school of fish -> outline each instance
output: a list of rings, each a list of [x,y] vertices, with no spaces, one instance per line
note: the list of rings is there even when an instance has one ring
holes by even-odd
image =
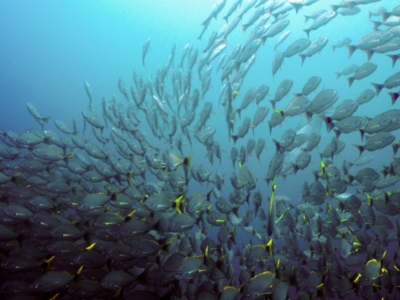
[[[22,132],[0,131],[0,291],[2,299],[282,299],[397,299],[400,295],[400,226],[397,217],[400,213],[400,157],[396,157],[399,146],[400,112],[397,101],[400,91],[400,72],[396,64],[400,48],[400,4],[389,7],[377,6],[378,0],[344,0],[338,4],[324,0],[326,8],[305,16],[304,36],[282,50],[282,45],[291,33],[289,23],[295,18],[303,18],[300,10],[322,0],[219,0],[201,25],[199,39],[205,35],[222,13],[226,25],[210,33],[204,50],[187,43],[178,58],[175,43],[165,63],[151,75],[140,75],[134,69],[132,82],[119,78],[116,85],[117,97],[96,99],[89,82],[83,84],[89,106],[73,120],[53,120],[57,131],[48,130],[50,117],[43,116],[33,103],[27,103],[28,112],[40,126]],[[336,73],[337,80],[346,75],[349,88],[363,87],[357,100],[345,99],[342,92],[329,87],[321,73],[305,79],[302,91],[290,96],[293,80],[289,77],[277,83],[272,80],[284,62],[294,56],[301,57],[301,68],[305,68],[317,52],[348,51],[349,60],[355,51],[366,52],[365,61],[362,65],[351,64]],[[354,42],[345,36],[335,44],[327,37],[318,36],[319,27],[362,13],[372,21],[371,32]],[[243,89],[242,85],[247,73],[255,64],[257,53],[267,47],[275,49],[271,75],[264,85]],[[381,82],[369,82],[368,77],[380,67],[372,58],[387,55],[393,62]],[[299,181],[305,173],[312,174],[313,182],[305,180],[296,200],[284,195],[294,177]],[[374,158],[386,147],[394,149],[388,165],[373,167]],[[244,42],[226,51],[230,34],[235,30],[243,30]],[[143,43],[142,56],[137,59],[144,67],[150,58],[151,38]],[[357,148],[361,156],[339,161],[338,156],[347,147]],[[375,115],[356,115],[360,106],[370,106]],[[346,134],[355,134],[354,147],[340,140]],[[291,118],[297,118],[301,125],[295,129],[286,125]],[[382,111],[379,101],[392,103],[392,109]],[[208,97],[209,91],[219,88],[220,97]],[[220,128],[210,126],[210,120],[219,118]],[[284,129],[283,135],[275,135],[277,125]],[[258,160],[256,171],[248,162]],[[272,141],[275,147],[266,150],[267,143]],[[248,114],[252,106],[256,113]]]

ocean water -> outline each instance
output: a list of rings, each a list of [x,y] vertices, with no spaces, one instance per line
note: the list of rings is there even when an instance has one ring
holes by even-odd
[[[85,80],[90,84],[93,97],[93,109],[101,116],[101,98],[111,99],[114,95],[122,104],[127,103],[118,88],[118,78],[122,79],[128,86],[133,86],[133,71],[147,80],[156,78],[158,69],[164,66],[175,43],[176,51],[173,69],[178,67],[183,47],[188,44],[199,50],[199,59],[211,33],[218,30],[226,23],[223,18],[233,1],[229,0],[217,18],[212,20],[202,39],[197,39],[203,27],[201,23],[206,19],[216,1],[212,0],[144,0],[30,1],[26,0],[12,1],[2,0],[0,5],[0,129],[5,132],[13,131],[19,134],[29,129],[40,127],[26,109],[27,102],[33,103],[43,116],[52,117],[44,129],[59,132],[53,122],[59,119],[70,125],[73,118],[78,119],[80,133],[86,138],[95,140],[89,127],[84,134],[82,112],[88,107],[89,101],[84,88]],[[257,189],[262,192],[265,210],[272,187],[265,180],[271,158],[276,151],[273,139],[279,140],[284,131],[290,128],[297,130],[308,123],[304,115],[288,117],[270,133],[268,123],[273,111],[269,102],[273,97],[281,81],[285,79],[293,79],[293,86],[288,96],[275,105],[277,109],[284,109],[292,99],[292,94],[300,91],[309,77],[320,76],[323,82],[310,96],[310,100],[322,89],[337,89],[339,99],[327,115],[344,99],[355,100],[364,89],[374,89],[371,83],[382,83],[391,75],[399,71],[399,62],[392,68],[392,60],[384,54],[374,54],[370,61],[378,65],[374,73],[349,87],[345,75],[337,80],[334,72],[339,72],[351,64],[362,64],[368,60],[364,51],[357,50],[349,59],[347,49],[343,47],[332,51],[332,46],[345,37],[349,37],[354,45],[374,29],[367,12],[382,5],[389,11],[397,5],[397,1],[383,0],[376,3],[360,6],[362,12],[351,16],[339,15],[326,25],[310,33],[310,41],[319,36],[329,38],[327,46],[318,54],[306,59],[303,65],[298,55],[286,59],[276,74],[272,77],[272,63],[275,53],[274,48],[281,34],[268,39],[259,49],[254,63],[244,80],[233,106],[238,108],[247,90],[264,84],[269,87],[269,93],[261,104],[271,109],[262,124],[234,144],[228,133],[223,106],[218,103],[223,84],[220,79],[221,70],[216,73],[219,57],[213,63],[211,86],[197,108],[195,120],[191,126],[192,146],[183,134],[185,156],[193,152],[192,165],[203,165],[213,178],[217,172],[225,175],[225,183],[221,193],[227,199],[233,190],[230,180],[231,172],[238,172],[240,166],[233,167],[230,157],[231,148],[245,146],[249,138],[266,140],[266,146],[258,162],[254,154],[249,156],[245,164],[257,179]],[[320,130],[322,138],[317,150],[312,150],[312,161],[308,167],[284,178],[278,176],[276,194],[288,197],[293,205],[301,203],[303,182],[314,182],[313,170],[320,170],[320,153],[334,135],[334,131],[328,132],[323,123]],[[217,129],[213,139],[219,142],[223,151],[221,164],[216,157],[213,164],[208,160],[206,148],[193,138],[194,125],[206,100],[213,104],[213,111],[206,125]],[[329,5],[340,1],[321,0],[316,3],[299,11],[289,13],[290,24],[285,30],[289,29],[292,34],[277,48],[284,51],[294,40],[307,37],[304,31],[313,21],[304,22],[304,17],[321,8],[330,9]],[[361,105],[354,115],[372,118],[378,114],[399,107],[399,102],[392,106],[387,88],[368,103]],[[359,157],[359,150],[352,144],[363,145],[359,131],[343,134],[339,137],[346,145],[344,150],[334,158],[335,165],[341,168],[343,161],[353,162]],[[237,44],[244,45],[254,25],[243,32],[241,26],[251,17],[254,8],[244,15],[241,23],[227,38],[226,55]],[[167,140],[154,137],[148,125],[143,111],[137,111],[141,122],[139,126],[148,136],[155,147],[175,153],[180,153],[174,144],[171,148]],[[375,159],[367,166],[378,170],[390,164],[393,158],[392,146],[374,152]],[[187,186],[188,193],[208,193],[213,187],[213,183],[201,184],[192,179]],[[253,103],[235,119],[234,134],[247,116],[252,118],[258,106]],[[245,245],[258,240],[238,227],[237,232],[238,245]],[[202,90],[196,62],[192,76],[192,89]],[[142,64],[142,46],[149,37],[151,41],[145,67]],[[239,211],[239,216],[254,208],[251,202],[243,204]],[[172,93],[171,70],[167,75],[165,88]],[[259,220],[254,220],[254,227],[257,232],[262,232],[264,228]],[[146,182],[159,182],[151,173],[147,172]],[[232,20],[246,4],[244,0],[242,5],[228,20]],[[219,228],[210,228],[209,232],[214,238]],[[146,105],[151,108],[153,100],[147,95]],[[106,147],[115,152],[111,141]],[[193,234],[199,228],[195,226],[189,233]],[[179,127],[174,139],[182,133]],[[392,133],[399,139],[399,130]],[[355,191],[358,187],[349,187],[349,191]],[[361,168],[352,168],[352,174]],[[381,17],[371,17],[379,22]],[[173,113],[169,110],[169,118]]]

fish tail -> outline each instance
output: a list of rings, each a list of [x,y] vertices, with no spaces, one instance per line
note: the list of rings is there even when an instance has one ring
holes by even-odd
[[[325,121],[326,128],[328,131],[329,132],[331,131],[334,126],[334,125],[333,121],[331,117],[323,117],[324,123]]]
[[[183,195],[179,196],[174,202],[173,207],[177,212],[178,214],[182,214],[183,208]]]
[[[345,46],[349,51],[348,58],[350,58],[353,54],[357,48],[356,47],[355,45],[345,44]]]
[[[275,109],[275,106],[276,100],[270,100],[270,101],[272,105],[273,109]]]
[[[387,55],[388,57],[392,59],[392,67],[394,67],[397,60],[400,56],[398,55],[400,54],[396,54],[392,55]]]
[[[359,129],[361,137],[361,140],[363,140],[365,132],[363,129]]]
[[[301,65],[302,67],[307,56],[304,54],[299,54],[299,55],[301,58],[302,60]]]
[[[364,51],[367,55],[367,59],[369,62],[375,52],[373,49],[368,49],[370,50],[364,50]]]
[[[261,40],[262,45],[264,45],[267,38],[267,36],[263,36],[260,38]]]
[[[354,145],[359,151],[360,152],[359,155],[360,157],[361,155],[365,149],[364,148],[363,146],[359,145]]]
[[[393,151],[393,155],[397,155],[396,154],[400,146],[400,142],[399,142],[392,144]]]
[[[399,97],[400,92],[399,94],[399,92],[390,92],[389,95],[391,98],[391,99],[392,104],[393,106]]]
[[[241,117],[241,109],[240,108],[235,111],[238,113],[240,119]]]
[[[384,22],[391,16],[389,12],[381,12],[382,20]]]
[[[306,32],[308,40],[309,38],[309,34],[311,30],[310,29],[306,29],[302,31]]]
[[[307,120],[309,125],[311,123],[312,119],[312,114],[313,116],[312,112],[307,111],[306,114]]]
[[[275,144],[277,152],[281,149],[281,147],[279,141],[276,141],[274,138],[273,141]]]
[[[231,135],[232,138],[234,142],[234,145],[238,139],[238,136],[236,135]]]
[[[341,6],[339,5],[330,5],[330,6],[332,10],[332,11],[336,12]]]
[[[291,3],[289,4],[293,4],[292,5],[295,9],[296,13],[296,15],[301,8],[302,8],[302,4],[298,3],[289,2]]]
[[[337,140],[338,138],[339,140],[339,138],[341,134],[341,130],[339,129],[334,129],[335,135]]]
[[[377,96],[378,96],[382,89],[383,89],[384,85],[382,84],[374,83],[370,83],[375,87]]]
[[[292,166],[294,174],[296,174],[299,169],[298,165],[293,163],[292,162]]]
[[[382,22],[376,21],[371,21],[374,25],[374,29],[377,30],[380,25],[382,25]]]
[[[349,87],[351,87],[353,82],[354,82],[354,77],[349,77],[347,78],[349,85]]]

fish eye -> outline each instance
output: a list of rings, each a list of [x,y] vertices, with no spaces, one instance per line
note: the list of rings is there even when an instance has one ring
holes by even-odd
[[[39,285],[41,284],[38,283],[34,284],[33,288],[34,287],[36,289],[37,289],[41,286]]]

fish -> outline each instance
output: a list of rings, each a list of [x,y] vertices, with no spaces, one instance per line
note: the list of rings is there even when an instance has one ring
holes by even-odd
[[[295,41],[290,45],[287,48],[284,53],[285,55],[285,57],[292,57],[292,56],[301,52],[307,48],[311,43],[308,39],[302,38]]]
[[[344,69],[343,70],[342,72],[335,72],[336,76],[337,79],[341,77],[343,75],[349,75],[354,73],[359,67],[357,64],[352,64],[350,65]]]
[[[370,137],[365,145],[356,145],[355,144],[356,148],[360,151],[360,157],[364,150],[370,151],[374,151],[380,149],[381,149],[391,144],[395,140],[395,136],[388,132],[384,131],[380,131],[380,132],[375,133]]]
[[[264,294],[268,291],[269,287],[272,283],[275,277],[274,273],[273,273],[269,271],[265,271],[265,272],[258,274],[250,279],[244,286],[243,289],[243,295],[248,299],[255,299]]]
[[[357,97],[356,102],[360,105],[368,102],[372,100],[376,95],[376,94],[373,90],[369,89],[366,89]]]
[[[293,85],[293,81],[289,79],[284,79],[280,84],[277,90],[276,90],[274,99],[270,101],[273,107],[274,110],[275,108],[275,103],[281,101],[283,97],[284,97],[289,93],[291,88]]]
[[[253,131],[253,136],[254,134],[254,129],[261,123],[262,123],[268,114],[269,110],[269,108],[267,107],[260,106],[257,110],[255,114],[254,115],[253,120],[251,126],[251,127]]]
[[[150,48],[150,38],[148,38],[143,45],[142,50],[142,65],[145,66],[145,59],[148,52]]]
[[[285,57],[285,52],[281,51],[277,51],[275,54],[274,58],[272,62],[272,71],[273,77],[280,68],[281,67]]]
[[[227,13],[223,18],[224,19],[225,19],[227,23],[228,21],[228,19],[230,15],[232,15],[233,12],[240,6],[241,6],[242,2],[242,0],[236,0],[232,5]]]
[[[239,138],[243,138],[248,132],[250,128],[251,124],[251,119],[248,117],[246,117],[243,122],[243,124],[239,127],[238,132],[236,135],[233,135],[231,136],[235,143]]]
[[[376,95],[378,96],[380,92],[383,88],[391,89],[396,87],[400,85],[400,72],[398,72],[388,77],[383,84],[372,83],[376,90]]]
[[[275,46],[274,47],[274,51],[276,51],[276,48],[287,39],[291,32],[290,30],[286,30],[286,31],[282,33],[277,42]]]
[[[344,38],[343,38],[338,41],[337,41],[336,45],[332,45],[332,51],[335,51],[336,48],[339,48],[346,47],[344,46],[350,44],[352,40],[350,38],[346,37]]]
[[[263,44],[264,44],[267,38],[271,38],[280,33],[289,25],[290,22],[291,21],[285,18],[274,23],[270,28],[267,33],[261,37]]]
[[[377,69],[377,65],[373,63],[367,62],[360,66],[355,72],[354,76],[351,76],[347,78],[349,85],[350,88],[355,80],[360,80],[370,75]]]
[[[321,82],[322,78],[318,76],[311,76],[304,85],[301,92],[299,93],[297,93],[293,94],[297,97],[302,96],[307,96],[311,93],[316,89],[317,89]]]
[[[37,109],[32,103],[28,102],[27,104],[27,108],[29,112],[34,118],[42,127],[42,129],[44,125],[48,123],[48,122],[51,117],[43,117]]]
[[[314,30],[315,30],[328,23],[337,16],[337,12],[333,10],[332,11],[328,11],[323,13],[317,18],[314,21],[312,25],[308,28],[304,30],[306,32],[308,39],[309,37],[309,33]]]
[[[293,116],[305,113],[312,104],[312,101],[310,100],[305,96],[300,96],[291,100],[291,101],[288,105],[284,110],[274,110],[283,116]]]
[[[314,39],[309,46],[305,49],[303,53],[299,54],[302,60],[302,65],[303,65],[306,58],[306,57],[310,57],[314,55],[315,53],[319,52],[326,46],[328,42],[328,38],[324,37],[319,37],[315,39]]]

